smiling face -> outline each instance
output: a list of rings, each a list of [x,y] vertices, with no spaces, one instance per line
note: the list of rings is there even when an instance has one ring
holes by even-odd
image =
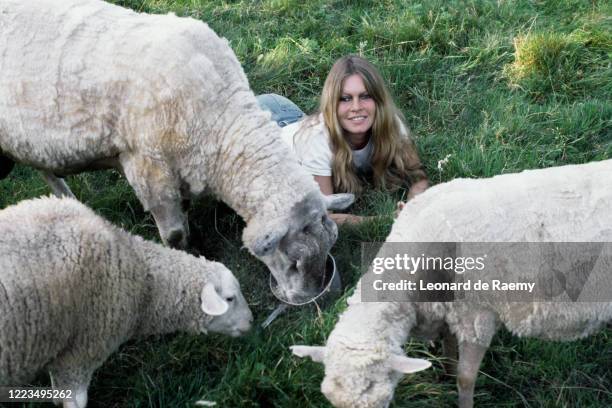
[[[363,141],[364,136],[369,132],[374,122],[376,111],[376,105],[374,100],[371,95],[367,91],[363,80],[359,74],[353,74],[344,79],[342,86],[342,90],[337,107],[337,116],[340,124],[343,129],[348,140],[352,142],[358,142]]]

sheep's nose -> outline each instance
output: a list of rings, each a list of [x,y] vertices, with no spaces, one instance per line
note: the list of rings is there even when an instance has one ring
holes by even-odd
[[[185,234],[183,230],[177,229],[173,229],[175,230],[170,231],[166,239],[167,245],[173,248],[183,249],[187,247],[187,242]]]
[[[241,333],[245,333],[249,331],[252,327],[252,326],[254,319],[252,314],[250,314],[248,318],[244,324],[240,327],[238,329]]]
[[[249,321],[247,324],[241,327],[238,327],[234,329],[231,335],[233,336],[231,337],[238,337],[243,335],[247,333],[251,330],[252,326],[252,321]]]
[[[246,332],[250,331],[251,327],[252,327],[253,319],[249,319],[247,323],[240,329],[242,332]]]

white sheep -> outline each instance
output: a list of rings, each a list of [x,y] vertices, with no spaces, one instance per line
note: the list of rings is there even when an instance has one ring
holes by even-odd
[[[352,195],[323,196],[313,178],[302,169],[293,154],[280,138],[280,129],[259,106],[240,64],[226,40],[218,37],[207,25],[194,19],[165,15],[140,14],[99,0],[41,0],[37,1],[3,0],[0,4],[0,164],[0,175],[8,173],[13,160],[40,170],[56,195],[71,195],[64,182],[56,177],[94,169],[116,168],[124,174],[146,211],[152,213],[164,243],[184,248],[188,233],[186,215],[181,205],[184,200],[207,191],[224,201],[247,222],[242,238],[247,248],[267,265],[278,282],[280,293],[293,302],[318,293],[328,251],[337,238],[337,227],[327,216],[327,209],[344,208],[352,202]]]
[[[174,332],[180,330],[196,334],[211,331],[237,336],[248,330],[252,322],[252,314],[232,273],[222,265],[147,241],[113,226],[76,200],[52,197],[25,201],[0,211],[0,386],[16,386],[27,383],[41,370],[48,370],[56,388],[73,390],[75,399],[63,401],[65,407],[86,407],[87,391],[93,372],[124,342],[133,337]]]
[[[424,292],[409,292],[406,302],[361,302],[361,287],[368,281],[364,275],[324,347],[293,346],[294,355],[309,357],[325,364],[325,378],[320,389],[336,407],[386,407],[402,374],[428,368],[428,361],[404,357],[401,347],[409,336],[432,338],[442,334],[446,353],[451,359],[458,349],[457,381],[460,408],[472,407],[475,381],[481,361],[500,323],[516,335],[554,340],[573,340],[587,336],[612,319],[612,302],[539,302],[535,301],[511,302],[501,298],[486,302],[466,300],[461,302],[419,302],[414,300]],[[433,187],[408,203],[393,226],[386,242],[482,242],[612,242],[612,188],[612,160],[594,163],[530,171],[478,180],[460,179]],[[603,264],[603,288],[610,288],[610,264]]]

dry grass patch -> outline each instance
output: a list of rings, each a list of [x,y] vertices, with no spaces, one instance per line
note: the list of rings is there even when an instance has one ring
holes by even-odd
[[[564,96],[572,98],[578,96],[586,96],[599,90],[610,89],[611,72],[609,55],[612,50],[612,37],[608,32],[596,30],[590,31],[580,29],[568,34],[553,32],[544,32],[518,36],[514,40],[514,61],[506,66],[504,72],[512,87],[523,89],[538,100],[548,96]]]

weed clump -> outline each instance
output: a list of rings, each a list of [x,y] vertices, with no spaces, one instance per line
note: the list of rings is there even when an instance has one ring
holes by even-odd
[[[608,55],[612,49],[612,36],[602,31],[592,31],[578,30],[568,34],[564,34],[553,32],[547,32],[532,34],[516,37],[514,41],[515,55],[514,62],[506,66],[504,72],[511,86],[525,91],[537,100],[552,96],[561,96],[571,98],[588,96],[603,91],[609,93],[611,73]]]

